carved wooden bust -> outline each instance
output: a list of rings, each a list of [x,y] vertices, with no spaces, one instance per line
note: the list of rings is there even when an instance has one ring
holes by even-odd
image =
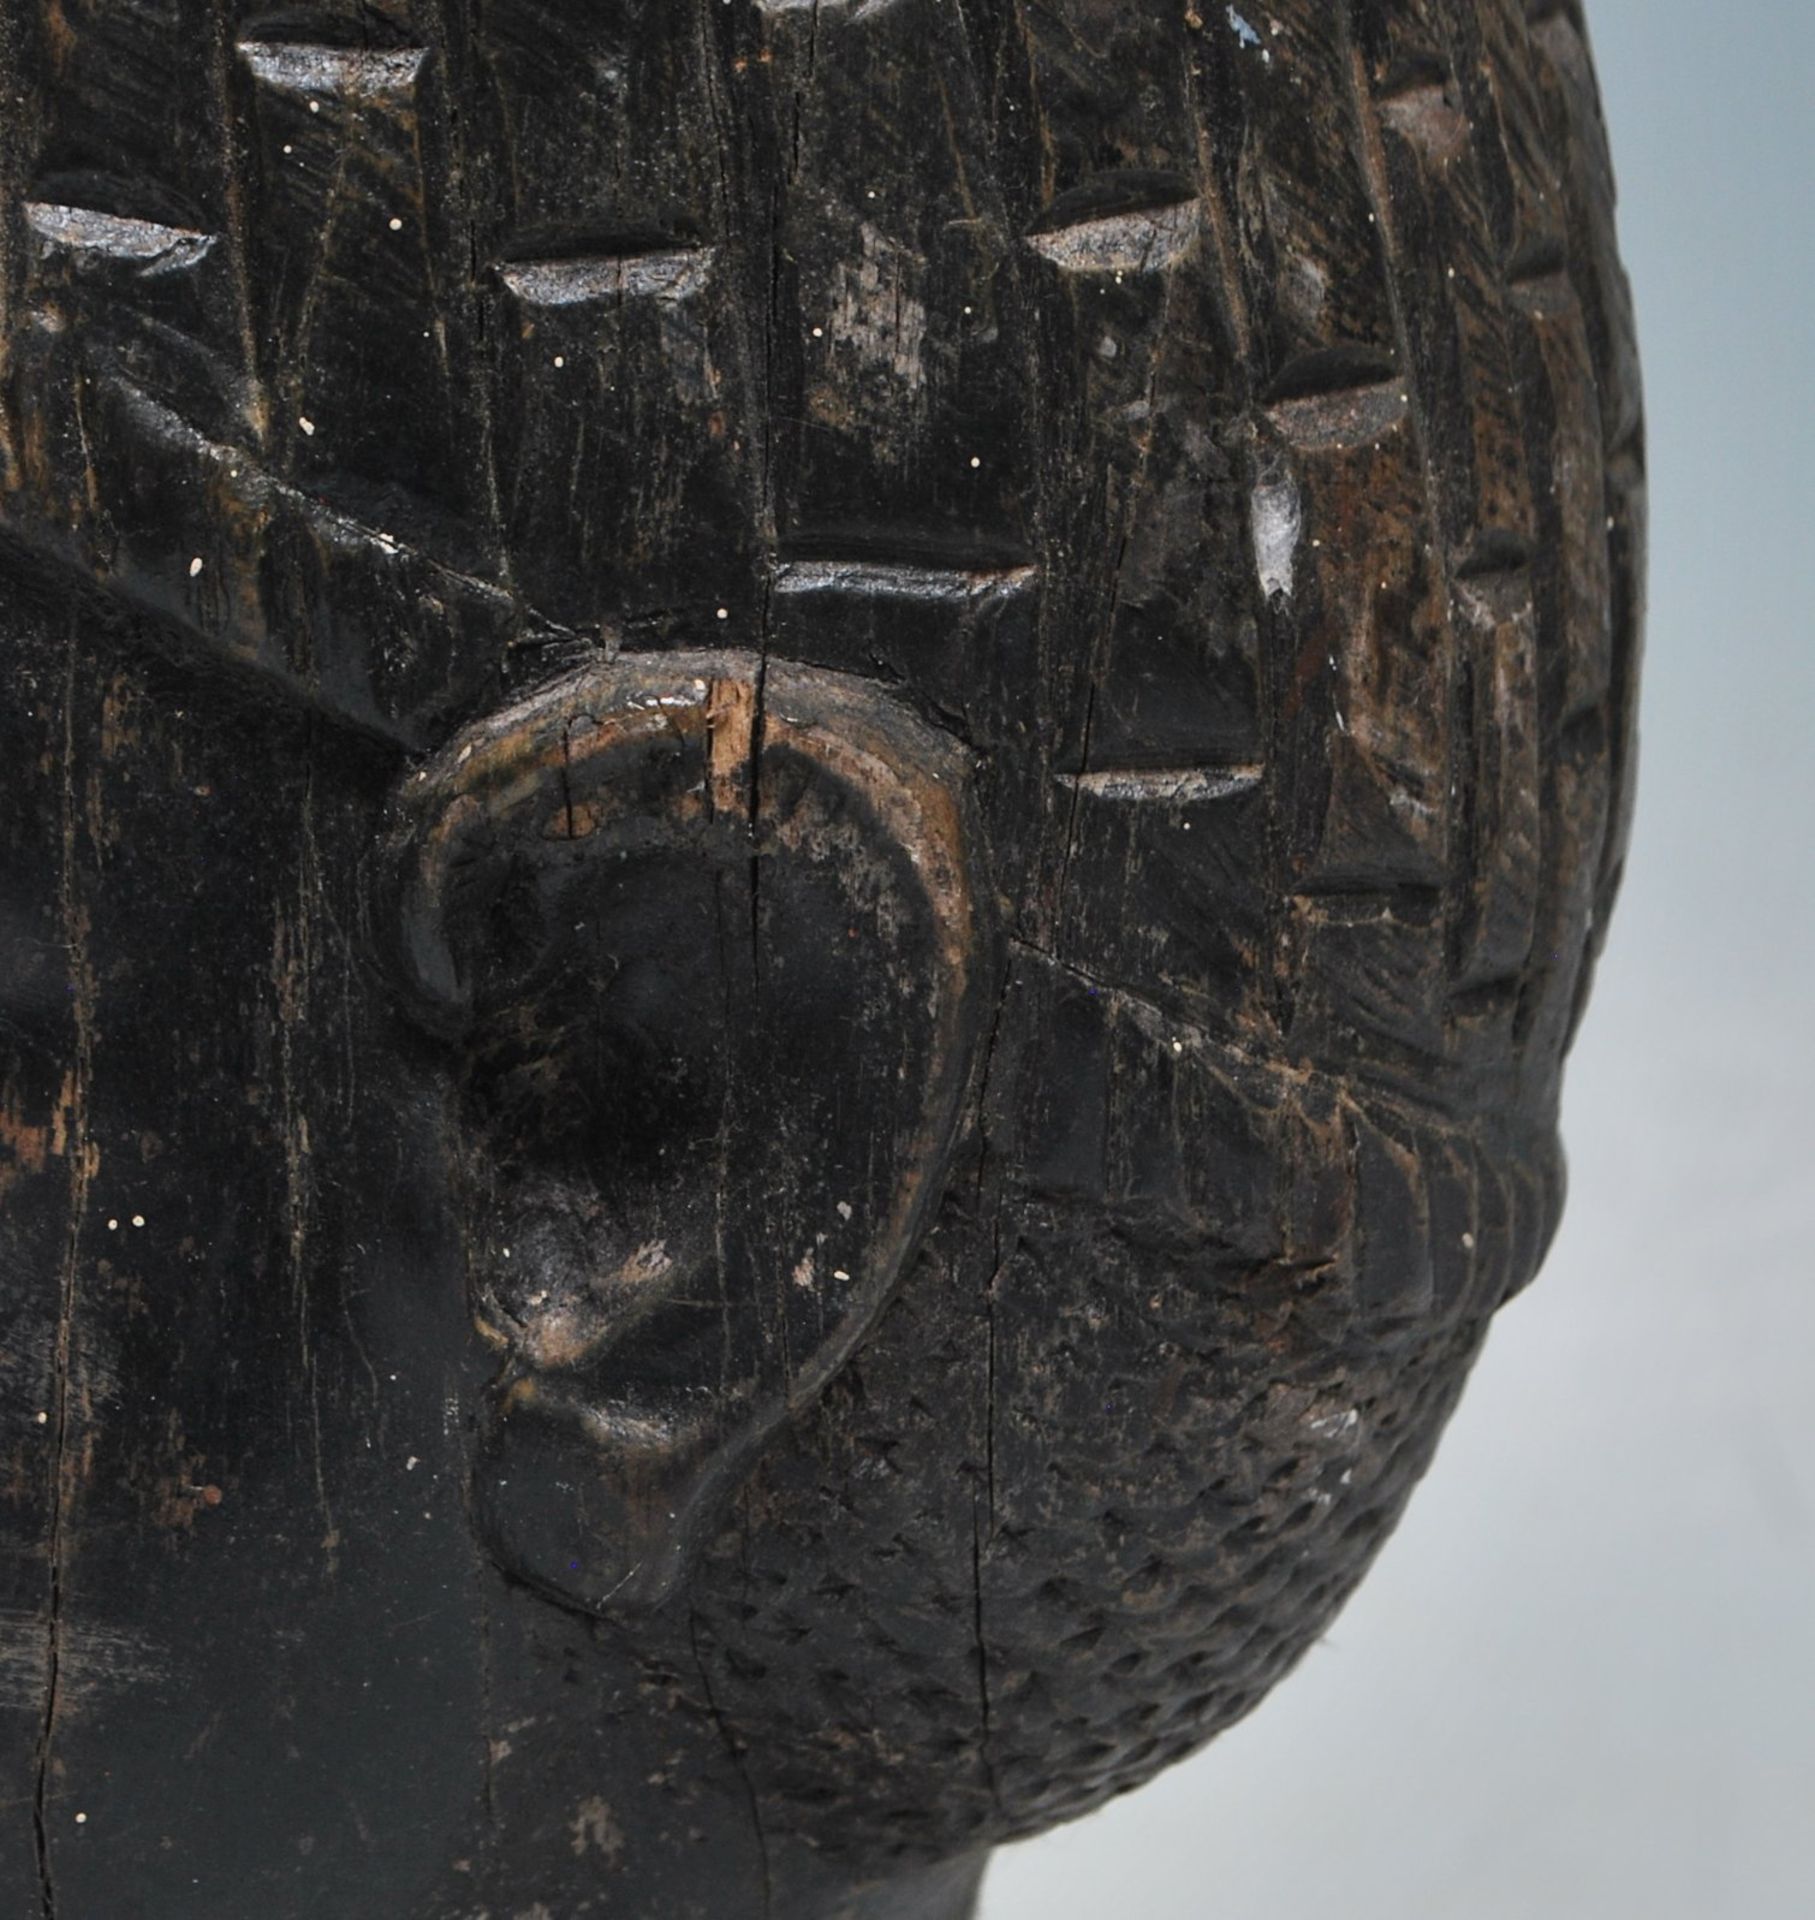
[[[1497,1307],[1533,1275],[1561,1204],[1557,1080],[1620,871],[1630,781],[1644,493],[1638,387],[1593,80],[1574,0],[1272,0],[1256,9],[1079,0],[386,0],[267,11],[232,0],[15,0],[5,13],[0,423],[0,1347],[6,1425],[0,1613],[0,1910],[54,1920],[959,1919],[989,1850],[1131,1788],[1250,1710],[1326,1626],[1402,1510]]]

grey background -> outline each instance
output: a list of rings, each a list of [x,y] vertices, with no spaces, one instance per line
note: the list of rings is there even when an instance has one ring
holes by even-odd
[[[987,1883],[982,1920],[1809,1920],[1815,1913],[1815,1019],[1812,1010],[1815,826],[1815,531],[1808,447],[1815,424],[1815,3],[1802,0],[1589,0],[1622,194],[1622,239],[1638,297],[1650,419],[1653,551],[1638,820],[1628,881],[1565,1096],[1572,1199],[1542,1279],[1503,1316],[1429,1478],[1378,1567],[1328,1638],[1255,1716],[1196,1759],[1083,1823],[1000,1855]]]

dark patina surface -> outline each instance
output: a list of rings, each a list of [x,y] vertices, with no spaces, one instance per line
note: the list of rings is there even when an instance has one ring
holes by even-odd
[[[0,1912],[56,1920],[954,1920],[992,1843],[1082,1812],[1199,1745],[1251,1707],[1321,1633],[1402,1510],[1496,1308],[1533,1275],[1561,1205],[1557,1085],[1624,853],[1643,562],[1639,386],[1595,89],[1576,0],[1176,0],[419,0],[260,10],[219,0],[4,0],[0,25],[0,1381]]]

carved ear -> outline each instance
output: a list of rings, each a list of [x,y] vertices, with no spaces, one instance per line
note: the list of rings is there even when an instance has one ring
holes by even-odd
[[[666,1598],[777,1424],[815,1399],[877,1318],[942,1187],[969,1074],[985,968],[963,754],[867,682],[729,652],[641,656],[569,679],[460,737],[408,785],[387,871],[408,996],[426,1025],[457,1036],[476,1319],[504,1358],[491,1395],[475,1485],[479,1518],[502,1565],[570,1602],[618,1612]]]

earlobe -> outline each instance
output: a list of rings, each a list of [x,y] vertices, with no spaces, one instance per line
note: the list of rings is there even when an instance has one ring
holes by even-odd
[[[744,653],[643,655],[574,677],[469,730],[405,785],[384,871],[405,1001],[453,1047],[475,1322],[500,1355],[475,1470],[476,1506],[493,1552],[507,1569],[571,1604],[617,1613],[666,1599],[777,1425],[814,1401],[884,1307],[939,1196],[958,1131],[994,946],[986,925],[964,753],[872,684]]]

